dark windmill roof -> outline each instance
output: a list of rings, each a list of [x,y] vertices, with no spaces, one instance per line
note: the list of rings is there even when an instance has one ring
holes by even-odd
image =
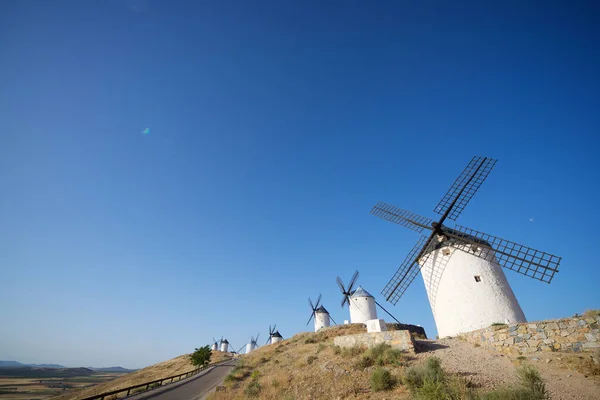
[[[442,226],[442,232],[447,233],[457,237],[450,237],[446,240],[440,242],[433,240],[428,247],[425,252],[425,254],[444,247],[449,246],[453,244],[464,244],[465,242],[457,238],[458,237],[463,238],[472,242],[477,243],[483,246],[491,247],[491,245],[486,241],[476,237],[460,231],[444,226]]]
[[[230,343],[226,340],[228,339],[224,339],[224,341],[223,339],[221,343],[225,343],[228,344]]]
[[[327,313],[328,315],[328,312],[322,304],[321,306],[316,309],[315,312],[318,313]]]
[[[273,337],[277,337],[282,338],[282,335],[278,332],[280,331],[275,331],[272,335]]]
[[[351,293],[352,298],[353,297],[369,297],[373,298],[374,297],[360,286],[355,290]]]

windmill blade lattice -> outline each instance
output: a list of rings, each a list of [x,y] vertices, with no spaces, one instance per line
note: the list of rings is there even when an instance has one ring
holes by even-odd
[[[353,288],[359,275],[359,271],[357,270],[356,270],[353,275],[347,288],[347,290],[345,287],[343,283],[343,282],[339,276],[335,279],[343,295],[341,306],[344,307],[346,303],[349,304],[349,298],[353,291]]]
[[[379,217],[383,219],[406,227],[419,233],[421,233],[425,229],[431,230],[433,221],[432,219],[419,215],[383,202],[379,202],[371,209],[371,214]]]
[[[463,240],[471,242],[476,245],[478,243],[468,237],[469,236],[484,241],[488,243],[495,253],[498,263],[505,268],[512,270],[516,272],[547,283],[550,283],[558,269],[558,267],[561,261],[561,257],[537,250],[469,228],[458,225],[454,229],[466,235],[469,235],[466,237],[462,235],[458,236]],[[490,257],[486,251],[474,251],[472,254],[485,259]]]
[[[420,270],[420,266],[418,260],[428,245],[431,237],[421,236],[418,241],[413,247],[394,275],[387,284],[381,293],[385,296],[386,300],[395,305],[413,281]],[[421,258],[422,263],[426,262],[430,253]]]
[[[322,295],[320,293],[315,304],[313,304],[311,299],[309,297],[308,299],[309,305],[311,308],[311,314],[308,320],[306,325],[308,325],[314,316],[316,311],[319,307]]]
[[[434,212],[443,215],[449,211],[448,218],[456,220],[476,192],[485,180],[495,165],[497,161],[496,159],[475,156],[459,176],[445,195],[435,208]]]

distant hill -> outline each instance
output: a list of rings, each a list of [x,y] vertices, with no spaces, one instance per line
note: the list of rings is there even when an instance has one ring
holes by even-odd
[[[62,365],[56,364],[28,364],[22,363],[15,361],[6,361],[0,360],[0,368],[19,368],[30,367],[34,368],[55,369],[70,369]],[[124,368],[120,366],[115,366],[111,367],[105,367],[101,368],[87,367],[85,368],[87,369],[99,372],[113,372],[120,373],[118,372],[126,373],[136,371],[136,369],[130,369]]]
[[[23,367],[27,365],[25,364],[23,364],[16,361],[6,361],[0,360],[0,368],[5,367]]]
[[[125,373],[132,372],[136,371],[136,369],[128,369],[118,366],[113,367],[97,368],[92,367],[88,367],[88,368],[98,372],[121,372]]]
[[[66,378],[80,376],[89,376],[96,372],[87,368],[46,368],[21,365],[23,366],[12,366],[14,367],[6,366],[0,368],[0,376],[7,377],[41,378]]]
[[[6,361],[0,360],[0,368],[10,367],[12,368],[25,367],[46,368],[68,368],[64,366],[57,364],[26,364],[15,361]]]

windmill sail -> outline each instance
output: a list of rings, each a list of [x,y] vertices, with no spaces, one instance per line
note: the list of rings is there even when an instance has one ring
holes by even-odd
[[[561,258],[554,255],[525,246],[466,227],[456,225],[455,230],[463,234],[459,236],[462,240],[475,244],[483,242],[490,246],[493,250],[499,264],[505,268],[512,270],[516,272],[547,283],[550,283],[558,269]],[[472,248],[473,252],[469,253],[484,259],[490,258],[489,252],[483,251],[479,251],[475,248]],[[479,241],[472,240],[479,239]]]
[[[429,242],[430,238],[425,236],[421,236],[418,241],[413,247],[394,275],[387,284],[381,293],[385,296],[386,300],[395,305],[416,277],[420,269],[418,261],[420,255],[421,256]],[[424,257],[428,257],[427,253]]]
[[[445,195],[435,208],[434,212],[444,216],[449,210],[448,219],[456,220],[487,177],[495,165],[497,160],[490,158],[475,156],[459,176]]]
[[[371,209],[371,214],[391,222],[399,224],[420,233],[425,229],[432,229],[431,225],[433,221],[431,219],[394,206],[383,202],[379,202]]]

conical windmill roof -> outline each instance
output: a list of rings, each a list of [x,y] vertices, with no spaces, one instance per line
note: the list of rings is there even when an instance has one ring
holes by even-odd
[[[328,312],[322,304],[321,306],[316,309],[315,312],[318,313],[327,313],[328,315]]]
[[[354,297],[369,297],[374,298],[373,296],[360,286],[357,289],[351,293],[351,296]]]
[[[274,337],[278,337],[282,338],[282,335],[278,332],[280,331],[275,331],[277,332],[274,332],[272,336]]]
[[[228,344],[230,343],[226,340],[228,339],[224,339],[224,341],[223,339],[221,343],[225,343]]]

